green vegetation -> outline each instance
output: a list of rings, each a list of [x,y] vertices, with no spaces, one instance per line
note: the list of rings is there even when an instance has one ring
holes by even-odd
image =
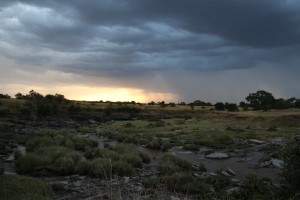
[[[286,164],[282,174],[283,180],[282,178],[283,188],[283,195],[288,195],[291,197],[297,196],[297,194],[299,198],[300,178],[300,145],[299,141],[285,147],[285,148],[282,154],[284,160]]]
[[[177,172],[187,171],[187,172],[191,170],[192,168],[192,163],[189,161],[178,158],[175,156],[171,154],[164,154],[163,156],[158,159],[158,169],[161,174],[173,174]]]
[[[10,200],[22,199],[27,200],[49,200],[53,199],[53,193],[51,187],[48,185],[43,181],[39,179],[30,177],[15,175],[0,175],[0,197],[1,199]]]
[[[227,177],[218,172],[214,175],[207,175],[205,165],[193,166],[191,162],[179,158],[172,154],[168,153],[161,155],[164,151],[180,149],[188,150],[198,153],[203,146],[213,148],[231,150],[245,150],[245,145],[252,146],[247,139],[259,139],[270,143],[270,139],[281,137],[284,141],[299,132],[300,111],[297,107],[300,101],[295,98],[285,99],[275,99],[270,92],[261,91],[251,94],[247,98],[248,103],[240,102],[240,111],[236,104],[220,102],[213,106],[209,103],[198,100],[191,103],[180,103],[152,102],[148,105],[131,102],[78,102],[66,100],[63,95],[48,95],[44,96],[34,91],[30,91],[28,95],[17,94],[15,99],[0,97],[0,154],[7,158],[9,154],[15,154],[17,173],[35,176],[48,176],[81,174],[107,180],[118,179],[122,176],[139,177],[143,167],[150,167],[143,164],[150,162],[150,157],[143,154],[137,149],[136,145],[142,145],[141,149],[147,147],[155,150],[162,156],[154,157],[151,163],[157,163],[157,169],[159,173],[149,177],[143,177],[142,183],[152,191],[163,185],[171,191],[187,194],[194,194],[197,199],[298,199],[300,185],[299,142],[295,142],[287,145],[281,150],[277,145],[269,146],[259,149],[266,153],[278,152],[274,158],[282,159],[285,163],[281,179],[280,186],[275,187],[270,180],[249,174],[238,188],[228,193],[227,189],[237,186]],[[24,156],[16,149],[21,144],[25,146],[27,152]],[[36,198],[28,195],[28,200]],[[281,108],[293,108],[284,110]],[[98,140],[104,142],[98,144]]]
[[[229,195],[230,199],[241,199],[245,200],[252,199],[250,200],[261,199],[282,199],[282,197],[278,196],[278,188],[277,190],[275,186],[273,186],[271,181],[267,179],[263,178],[258,178],[256,175],[252,174],[248,174],[245,179],[241,188],[238,190],[234,192]]]

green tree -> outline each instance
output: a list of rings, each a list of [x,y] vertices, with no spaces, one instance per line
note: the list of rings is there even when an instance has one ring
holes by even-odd
[[[227,103],[225,104],[225,108],[227,111],[234,112],[239,111],[239,110],[236,104],[234,103]]]
[[[272,94],[263,90],[261,90],[254,93],[250,93],[246,98],[247,102],[249,102],[250,106],[251,106],[256,110],[268,110],[274,107],[275,98],[274,97]]]
[[[25,99],[25,96],[21,93],[19,92],[15,95],[16,99]]]
[[[220,102],[217,102],[214,106],[216,110],[222,111],[225,110],[225,106],[224,103]]]
[[[0,98],[5,98],[7,99],[12,98],[7,94],[0,94]]]
[[[294,103],[294,107],[296,108],[300,108],[300,99],[296,99]]]

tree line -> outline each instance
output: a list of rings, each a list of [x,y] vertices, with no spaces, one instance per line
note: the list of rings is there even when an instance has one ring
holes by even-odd
[[[251,109],[254,110],[260,110],[281,109],[296,108],[300,108],[300,99],[293,97],[286,99],[280,98],[276,99],[272,93],[262,90],[260,90],[253,93],[251,93],[245,98],[246,102],[243,101],[238,104],[234,103],[229,103],[217,102],[215,105],[209,102],[205,102],[200,100],[196,100],[190,103],[181,102],[176,104],[177,103],[171,102],[167,103],[163,101],[155,103],[154,101],[149,102],[148,105],[158,105],[162,107],[168,107],[166,106],[174,107],[178,105],[190,106],[193,111],[195,106],[214,106],[215,110],[221,111],[224,110],[235,112],[233,111],[239,111],[239,106],[245,110]],[[45,114],[46,115],[55,112],[57,105],[71,102],[67,99],[61,94],[57,94],[53,95],[51,94],[43,95],[33,90],[31,90],[28,94],[24,95],[20,92],[15,95],[16,100],[17,99],[29,100],[35,103],[39,109],[41,114]],[[7,94],[0,94],[0,99],[8,99],[12,97]],[[135,102],[133,101],[129,103],[135,104]],[[102,100],[98,102],[103,102]]]

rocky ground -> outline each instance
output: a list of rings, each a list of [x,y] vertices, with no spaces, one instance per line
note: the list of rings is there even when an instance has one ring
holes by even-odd
[[[214,177],[220,174],[228,178],[230,181],[225,191],[228,193],[234,192],[243,186],[243,179],[248,172],[252,172],[261,177],[269,178],[274,186],[278,185],[279,175],[285,163],[279,156],[280,152],[286,146],[292,143],[300,141],[300,135],[289,138],[285,138],[279,137],[266,140],[251,139],[245,140],[236,140],[234,147],[230,147],[222,149],[209,148],[205,146],[201,146],[198,152],[184,150],[182,146],[176,146],[168,150],[168,152],[181,158],[189,160],[193,163],[193,178],[204,177]],[[137,146],[139,150],[147,153],[151,158],[150,164],[145,164],[132,176],[117,177],[117,176],[105,179],[100,179],[96,177],[91,177],[78,175],[55,177],[41,177],[52,186],[57,200],[78,199],[90,200],[99,199],[163,199],[170,199],[174,200],[181,199],[193,199],[193,195],[188,194],[181,194],[173,191],[169,191],[165,185],[159,184],[154,187],[149,188],[145,183],[145,179],[155,179],[159,175],[156,166],[156,158],[164,152],[150,149],[144,146]],[[11,132],[26,135],[30,135],[38,128],[59,128],[63,125],[68,128],[77,126],[73,121],[51,120],[43,122],[36,122],[18,121],[17,126],[15,121],[12,123],[1,124],[0,131]],[[108,140],[95,134],[107,130],[97,127],[97,122],[89,119],[88,123],[95,128],[95,132],[87,133],[81,136],[97,139],[100,147],[107,143],[111,144],[118,143],[114,140]],[[1,156],[2,162],[4,166],[5,174],[15,174],[14,163],[15,159],[14,154]],[[15,146],[22,154],[26,154],[26,147],[22,145]],[[208,191],[214,192],[214,186],[209,184],[205,186]],[[200,169],[205,167],[205,171]]]

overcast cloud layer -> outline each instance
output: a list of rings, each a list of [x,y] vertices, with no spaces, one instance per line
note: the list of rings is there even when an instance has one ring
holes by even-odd
[[[296,0],[228,0],[224,1],[214,0],[203,0],[193,1],[171,0],[158,1],[150,0],[105,0],[93,1],[71,0],[30,0],[19,1],[1,0],[0,5],[0,82],[2,91],[11,92],[13,85],[33,85],[43,89],[57,84],[57,88],[68,85],[84,85],[88,87],[96,87],[129,88],[143,90],[145,95],[154,93],[169,94],[168,99],[176,101],[191,101],[197,99],[208,101],[241,101],[248,93],[263,89],[271,92],[277,97],[300,97],[299,83],[300,71],[300,2]]]

